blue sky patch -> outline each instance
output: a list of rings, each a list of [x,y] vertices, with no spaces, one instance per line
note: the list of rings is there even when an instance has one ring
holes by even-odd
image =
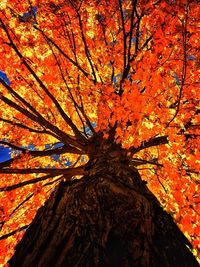
[[[0,70],[0,79],[2,79],[6,84],[10,86],[11,83],[5,72],[4,72]]]

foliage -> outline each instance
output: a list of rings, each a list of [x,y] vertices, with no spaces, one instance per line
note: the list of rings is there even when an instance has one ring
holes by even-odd
[[[199,95],[199,73],[200,63],[198,15],[200,11],[200,7],[196,1],[183,0],[179,1],[105,0],[78,1],[66,0],[29,0],[25,1],[13,0],[4,0],[0,5],[1,22],[0,39],[2,59],[0,63],[1,73],[5,73],[6,81],[1,74],[0,103],[0,144],[12,148],[11,159],[0,164],[0,224],[1,228],[0,263],[5,263],[12,255],[14,247],[33,218],[38,208],[42,205],[56,185],[63,179],[79,178],[83,173],[89,157],[89,147],[97,133],[102,132],[105,139],[111,139],[110,129],[115,129],[114,141],[126,149],[132,167],[137,168],[149,187],[159,199],[166,210],[172,214],[175,220],[197,250],[199,243],[198,235],[199,231],[198,182],[197,178],[200,164],[200,136],[199,126],[200,118]]]

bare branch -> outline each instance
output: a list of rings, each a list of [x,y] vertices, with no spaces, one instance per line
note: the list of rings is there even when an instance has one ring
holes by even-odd
[[[41,156],[49,156],[57,154],[57,155],[66,153],[81,154],[83,153],[75,147],[72,147],[74,146],[64,144],[63,146],[55,148],[55,149],[44,150],[40,151],[36,150],[31,150],[17,146],[8,142],[4,141],[0,141],[0,145],[1,144],[8,146],[13,149],[16,150],[22,151],[24,153],[28,153],[32,156],[36,157]]]
[[[20,128],[27,129],[29,131],[34,133],[45,134],[53,135],[53,133],[49,131],[44,129],[45,130],[40,130],[34,129],[21,123],[16,122],[6,119],[0,117],[0,121],[7,123],[11,125],[16,126]],[[55,138],[59,138],[55,135],[54,136]]]
[[[50,123],[42,117],[39,117],[30,112],[26,109],[20,106],[11,100],[4,96],[0,93],[0,99],[5,103],[16,110],[23,114],[30,119],[35,122],[50,129],[53,133],[54,138],[56,133],[56,139],[63,141],[62,142],[64,143],[69,142],[76,146],[80,147],[80,144],[76,142],[76,140],[72,138],[68,135],[59,129],[55,126]],[[2,82],[1,78],[0,81]]]
[[[162,164],[157,163],[157,161],[151,161],[145,160],[138,158],[132,158],[130,164],[131,165],[135,167],[137,166],[144,165],[148,164],[157,166],[161,167],[164,165]]]
[[[60,53],[71,62],[74,66],[78,68],[78,70],[79,70],[85,75],[86,79],[87,77],[90,81],[89,77],[89,73],[86,72],[81,66],[77,64],[77,62],[71,59],[57,44],[42,31],[41,29],[34,25],[34,28],[41,32],[42,34],[46,39],[47,40],[55,46]]]
[[[2,240],[6,239],[11,236],[17,233],[18,232],[19,232],[26,229],[29,225],[25,225],[7,234],[0,236],[0,240]]]
[[[30,199],[34,196],[34,193],[32,193],[28,195],[17,207],[13,210],[11,214],[13,214],[24,204]]]
[[[131,18],[130,28],[129,37],[128,52],[128,60],[127,58],[128,64],[126,64],[130,66],[131,51],[132,43],[133,30],[135,26],[134,23],[134,14],[136,9],[137,1],[137,0],[136,1],[132,0],[132,9],[131,16],[130,20]]]
[[[95,85],[97,81],[97,79],[94,67],[91,59],[91,55],[89,51],[85,36],[84,37],[83,26],[79,10],[76,8],[72,1],[70,1],[71,5],[74,7],[76,12],[78,16],[79,26],[81,31],[81,35],[84,46],[86,56],[92,70],[92,74],[93,74],[94,79],[93,81]]]
[[[18,56],[23,62],[23,63],[25,66],[33,76],[38,83],[39,85],[52,101],[54,103],[60,114],[66,123],[70,126],[78,140],[84,143],[87,142],[87,139],[81,134],[76,126],[64,111],[58,102],[55,98],[43,83],[40,79],[27,62],[14,43],[5,25],[1,19],[0,20],[0,21],[4,30],[6,33],[12,47]],[[66,134],[64,132],[65,137],[67,138]],[[59,129],[55,126],[53,126],[53,127]],[[61,132],[60,129],[59,131]]]
[[[37,168],[33,169],[29,168],[25,169],[11,168],[6,168],[0,169],[0,174],[26,174],[41,173],[45,173],[57,176],[58,175],[67,175],[71,176],[78,175],[83,175],[84,173],[85,165],[74,168],[70,168],[57,169],[41,168]]]
[[[70,99],[71,99],[75,108],[77,114],[83,126],[84,129],[84,123],[82,118],[80,114],[78,109],[78,105],[74,98],[70,88],[68,85],[67,80],[65,78],[61,65],[50,43],[49,42],[49,46],[53,54],[56,61],[57,65],[59,69],[59,71],[61,75],[63,81],[66,86],[67,89],[70,95]],[[86,134],[85,134],[86,136],[88,135]]]
[[[154,168],[154,172],[160,185],[161,185],[165,192],[166,194],[167,192],[167,190],[161,181],[159,176],[155,169]]]
[[[0,192],[7,191],[7,192],[21,187],[28,185],[37,183],[45,180],[48,179],[56,177],[56,175],[49,174],[38,178],[34,178],[30,180],[25,181],[20,183],[14,184],[10,186],[1,187],[0,190]]]
[[[127,37],[125,29],[124,15],[122,5],[122,1],[120,0],[118,0],[120,12],[122,26],[123,38],[123,50],[124,64],[124,69],[123,67],[124,71],[126,67],[126,41]]]
[[[183,90],[185,83],[186,76],[187,62],[187,54],[186,50],[187,48],[187,22],[188,16],[189,4],[188,4],[185,11],[185,21],[182,22],[182,29],[183,47],[183,57],[182,72],[182,76],[180,88],[179,92],[177,108],[175,113],[171,120],[167,123],[166,127],[168,127],[174,120],[178,114],[180,108],[180,104],[183,91]]]
[[[142,143],[139,147],[135,148],[136,147],[131,147],[129,150],[131,153],[133,155],[141,150],[154,146],[156,146],[164,144],[168,144],[168,141],[167,136],[159,136],[161,137],[156,137],[149,140],[150,141],[142,142]]]
[[[10,142],[1,141],[0,143],[4,145],[8,146],[15,150],[21,151],[22,152],[21,154],[16,156],[13,158],[6,161],[0,163],[0,169],[3,168],[8,167],[16,160],[18,160],[23,157],[25,153],[27,153],[33,157],[42,157],[47,156],[58,155],[67,153],[78,154],[82,155],[84,153],[80,150],[79,150],[75,147],[68,145],[64,145],[61,147],[60,147],[53,149],[48,150],[36,151],[29,150],[25,148],[19,147],[13,144],[8,143]]]

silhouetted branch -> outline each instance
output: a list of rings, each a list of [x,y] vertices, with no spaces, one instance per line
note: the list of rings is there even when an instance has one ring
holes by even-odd
[[[5,25],[1,19],[0,19],[3,30],[5,31],[10,42],[11,47],[12,47],[18,56],[22,61],[25,66],[33,76],[43,90],[52,101],[54,103],[60,114],[64,120],[70,127],[73,131],[78,140],[79,140],[82,142],[86,142],[87,140],[80,132],[76,126],[64,111],[58,102],[55,98],[43,83],[40,79],[27,62],[14,43]],[[55,128],[59,129],[55,126],[52,126]],[[67,137],[65,133],[64,135]],[[44,117],[43,120],[44,122]],[[59,131],[61,132],[60,129]]]
[[[34,25],[34,28],[41,32],[44,37],[55,46],[60,53],[66,58],[76,67],[85,75],[85,77],[89,79],[89,73],[86,72],[81,66],[77,64],[77,62],[71,59],[57,44],[42,31],[41,29]]]
[[[45,173],[55,175],[62,175],[60,174],[72,176],[76,175],[80,175],[84,174],[84,170],[85,166],[83,166],[85,165],[74,168],[67,168],[59,169],[41,168],[29,168],[25,169],[13,168],[6,168],[0,169],[0,174],[26,174],[41,173]]]
[[[182,72],[182,76],[180,88],[179,92],[177,108],[175,113],[171,120],[167,123],[166,127],[168,127],[174,120],[178,114],[180,108],[180,104],[183,90],[185,82],[186,77],[187,59],[187,25],[188,14],[189,4],[187,4],[185,16],[184,21],[182,23],[182,28],[183,46],[183,57]]]
[[[7,119],[1,118],[0,117],[0,121],[7,123],[11,125],[16,126],[20,128],[26,129],[31,132],[36,133],[43,134],[47,134],[52,135],[52,132],[49,131],[45,129],[44,130],[40,130],[34,129],[21,123],[15,122]],[[55,135],[54,136],[55,138],[59,138]]]
[[[151,146],[156,146],[164,144],[167,144],[168,142],[167,136],[159,136],[161,137],[156,137],[151,139],[148,141],[142,142],[142,143],[139,147],[135,148],[136,147],[132,147],[128,150],[130,151],[132,155],[146,148],[153,147]]]
[[[130,164],[131,165],[136,167],[137,166],[144,165],[148,164],[157,166],[161,167],[164,165],[162,164],[157,163],[157,161],[150,161],[137,158],[132,158]]]
[[[34,184],[48,179],[56,177],[58,175],[56,175],[49,174],[38,178],[35,178],[22,182],[8,186],[2,187],[0,188],[0,192],[7,191],[7,192],[21,187],[28,185]]]
[[[24,230],[30,225],[25,225],[7,234],[0,236],[0,240],[6,239],[11,236],[15,234],[20,231]]]
[[[79,25],[81,31],[81,35],[84,46],[86,57],[89,63],[92,70],[92,74],[93,74],[94,79],[93,81],[95,85],[97,81],[97,79],[95,71],[94,66],[91,59],[91,55],[89,51],[85,36],[83,30],[83,26],[79,10],[77,9],[73,3],[74,2],[70,0],[71,5],[73,6],[76,12],[78,17]]]

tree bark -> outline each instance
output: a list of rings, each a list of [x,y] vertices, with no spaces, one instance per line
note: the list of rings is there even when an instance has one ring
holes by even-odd
[[[39,209],[36,216],[28,229],[27,229],[23,238],[16,248],[16,252],[9,262],[11,267],[49,267],[53,266],[58,267],[152,267],[195,267],[199,266],[195,258],[189,250],[190,243],[176,225],[171,217],[161,208],[159,203],[155,196],[150,192],[137,171],[130,168],[126,162],[117,161],[110,162],[101,161],[97,164],[94,160],[89,166],[84,177],[82,179],[69,182],[62,181],[49,198],[44,206]]]

